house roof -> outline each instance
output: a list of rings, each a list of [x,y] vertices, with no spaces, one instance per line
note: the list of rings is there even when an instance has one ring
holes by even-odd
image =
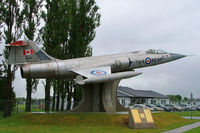
[[[119,86],[117,92],[117,96],[120,97],[128,97],[143,98],[158,98],[169,99],[169,97],[165,95],[161,94],[160,93],[149,90],[137,90],[127,87],[125,87]]]

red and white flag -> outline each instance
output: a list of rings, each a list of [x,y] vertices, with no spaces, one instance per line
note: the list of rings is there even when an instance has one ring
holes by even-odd
[[[33,55],[34,52],[33,49],[25,49],[27,50],[23,50],[23,55]]]

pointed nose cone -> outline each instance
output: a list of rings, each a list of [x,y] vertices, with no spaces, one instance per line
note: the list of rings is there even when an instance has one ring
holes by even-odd
[[[171,53],[171,59],[174,60],[175,60],[186,57],[186,55],[179,54]]]

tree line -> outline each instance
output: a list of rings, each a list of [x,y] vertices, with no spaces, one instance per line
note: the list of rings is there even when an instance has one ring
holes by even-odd
[[[181,95],[166,95],[168,96],[171,103],[173,104],[178,102],[179,104],[183,101],[187,101],[188,100],[185,96],[183,99]]]
[[[92,56],[92,49],[89,44],[94,38],[96,33],[95,29],[100,25],[100,18],[102,16],[98,13],[99,8],[94,0],[0,0],[0,37],[1,41],[5,41],[5,44],[9,44],[22,38],[25,39],[34,41],[38,43],[43,44],[43,49],[51,56],[60,59],[68,59],[81,57],[88,56]],[[47,79],[43,82],[45,91],[45,111],[50,111],[50,90],[52,87],[53,93],[52,104],[52,111],[64,111],[65,108],[70,109],[71,105],[70,105],[72,98],[76,103],[81,100],[81,86],[75,85],[74,81],[61,80],[51,79]],[[5,47],[3,54],[4,59],[0,68],[0,82],[2,83],[0,87],[0,100],[6,101],[0,106],[4,111],[4,117],[7,117],[11,115],[12,106],[13,104],[12,102],[15,98],[15,94],[13,90],[13,83],[16,71],[18,66],[8,64],[8,58],[9,48]],[[32,93],[36,91],[39,80],[35,79],[27,78],[26,81],[26,106],[25,111],[31,111],[31,97]],[[64,106],[67,99],[67,107]]]

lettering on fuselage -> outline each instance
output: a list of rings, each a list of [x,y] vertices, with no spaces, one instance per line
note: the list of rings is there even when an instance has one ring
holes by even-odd
[[[155,63],[159,62],[164,58],[156,58],[152,59],[152,62]]]
[[[148,57],[144,60],[138,60],[134,61],[137,62],[135,63],[139,65],[146,64],[155,64],[161,61],[162,61],[163,58],[162,57],[160,58],[152,58],[152,59],[149,57]]]

